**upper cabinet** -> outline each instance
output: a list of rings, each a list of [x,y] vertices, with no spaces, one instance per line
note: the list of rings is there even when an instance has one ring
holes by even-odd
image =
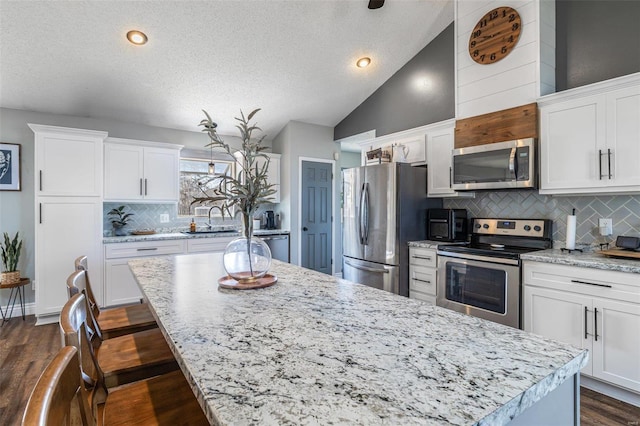
[[[362,161],[362,165],[366,165],[367,161],[366,152],[380,148],[390,153],[391,161],[404,162],[413,165],[425,165],[427,161],[425,131],[426,126],[416,128],[407,130],[362,141],[357,143],[361,146]]]
[[[35,134],[35,174],[36,196],[91,196],[100,197],[102,193],[102,150],[103,142],[107,135],[106,132],[77,129],[34,124],[28,124]]]
[[[426,136],[427,166],[427,192],[429,197],[475,197],[475,192],[460,192],[452,190],[452,151],[454,147],[454,136],[455,120],[448,120],[429,127]]]
[[[633,192],[640,191],[640,96],[640,73],[544,97],[539,100],[541,123],[540,139],[541,162],[541,179],[540,194],[563,194]]]
[[[105,174],[104,197],[105,201],[175,202],[179,201],[179,157],[182,146],[163,143],[158,143],[112,138],[107,138],[104,149],[105,167]]]

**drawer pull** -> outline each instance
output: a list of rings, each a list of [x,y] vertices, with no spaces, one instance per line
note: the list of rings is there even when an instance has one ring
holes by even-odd
[[[584,284],[589,285],[595,286],[608,288],[612,288],[612,286],[610,285],[594,283],[584,281],[576,280],[571,280],[572,283]]]
[[[138,248],[137,251],[153,251],[158,250],[157,246],[152,248]]]
[[[426,283],[431,284],[431,281],[429,280],[424,280],[416,278],[411,278],[415,281],[417,281]]]
[[[426,257],[413,255],[412,258],[426,260],[431,260],[431,257]]]
[[[598,313],[598,309],[596,308],[594,308],[594,325],[595,341],[598,341],[598,325],[597,327],[598,321],[597,317]]]

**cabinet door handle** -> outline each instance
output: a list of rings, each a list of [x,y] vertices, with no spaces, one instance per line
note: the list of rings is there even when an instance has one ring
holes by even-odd
[[[602,174],[602,154],[603,156],[602,150],[598,150],[599,156],[598,155],[599,169],[599,180],[602,180],[603,175]]]
[[[41,224],[43,223],[42,218],[42,203],[39,203],[39,223]]]
[[[144,179],[140,178],[139,185],[139,193],[141,197],[143,194],[143,180]]]
[[[429,284],[431,284],[431,281],[429,280],[424,280],[417,278],[412,278],[412,280],[422,282]]]
[[[449,167],[450,171],[449,169],[449,187],[452,188],[452,167]]]
[[[42,170],[39,170],[39,190],[41,191],[43,190],[43,186],[42,179],[43,181],[42,177],[43,178],[42,174]]]
[[[431,257],[418,256],[414,255],[413,254],[412,258],[417,259],[427,260],[431,260]]]
[[[148,183],[146,177],[144,180],[144,195],[146,196],[148,192]]]
[[[612,286],[610,285],[595,283],[588,282],[584,281],[576,280],[571,280],[572,283],[584,284],[589,285],[607,288],[612,288]]]
[[[158,250],[157,246],[152,248],[138,248],[137,251],[153,251]]]
[[[597,308],[594,308],[594,325],[595,341],[598,341],[598,335],[597,320],[597,316],[598,312]]]
[[[588,308],[586,305],[584,308],[584,338],[587,339],[588,337],[588,332],[587,328],[588,324]]]
[[[612,179],[611,165],[611,149],[607,149],[608,163],[608,178],[611,179]]]

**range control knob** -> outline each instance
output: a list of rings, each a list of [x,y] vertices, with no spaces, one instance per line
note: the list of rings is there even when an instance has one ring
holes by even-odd
[[[542,228],[540,226],[536,225],[535,227],[534,225],[534,231],[538,232],[541,231]]]
[[[478,223],[476,223],[475,226],[475,228],[479,228],[478,229],[482,226]]]
[[[529,225],[525,225],[524,228],[525,231],[529,231],[531,230],[531,226]]]
[[[483,224],[483,228],[485,229],[489,229],[489,225],[487,224]]]

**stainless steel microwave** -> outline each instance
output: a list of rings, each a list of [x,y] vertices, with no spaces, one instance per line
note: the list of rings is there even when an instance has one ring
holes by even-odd
[[[452,169],[452,189],[457,190],[508,189],[536,188],[536,177],[537,173],[536,162],[536,148],[535,139],[530,138],[462,148],[453,150]]]

